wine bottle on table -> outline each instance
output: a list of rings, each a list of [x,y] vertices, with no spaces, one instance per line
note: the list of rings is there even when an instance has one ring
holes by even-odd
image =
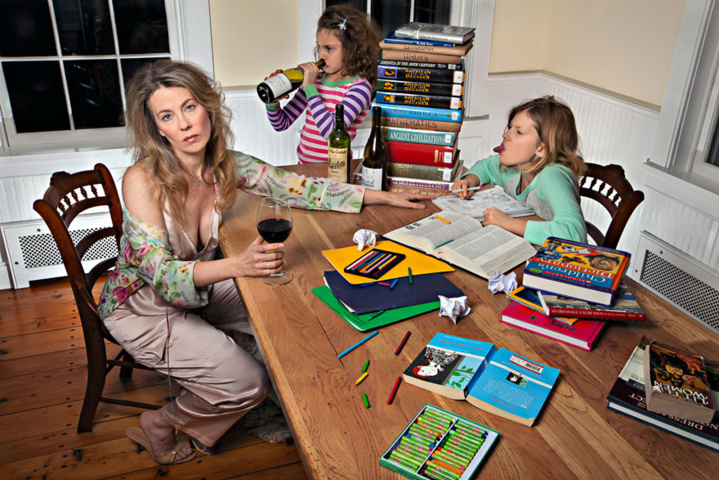
[[[372,128],[364,152],[362,171],[362,185],[367,188],[388,191],[386,146],[381,127],[381,107],[375,105],[372,110]]]
[[[257,86],[257,91],[260,98],[265,104],[275,103],[284,96],[292,92],[301,86],[304,78],[304,73],[303,69],[299,67],[284,70],[278,74],[269,78]],[[320,60],[314,63],[321,69],[325,64],[324,60]]]
[[[344,105],[338,104],[335,109],[335,128],[330,134],[328,140],[328,178],[342,182],[350,183],[351,158],[350,137],[344,127]]]

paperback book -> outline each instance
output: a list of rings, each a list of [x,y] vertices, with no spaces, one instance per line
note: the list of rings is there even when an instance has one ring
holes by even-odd
[[[395,30],[395,37],[400,38],[418,39],[427,40],[452,42],[462,44],[473,38],[475,34],[475,28],[458,26],[433,24],[420,22],[410,22]]]
[[[449,146],[454,146],[456,142],[456,134],[448,132],[440,132],[425,130],[418,130],[393,127],[384,127],[385,141],[393,141],[409,143],[418,143],[430,145]]]
[[[611,306],[629,262],[631,255],[627,252],[553,237],[549,237],[524,268],[524,285],[538,290],[607,306]]]
[[[529,426],[535,422],[559,375],[559,370],[528,359],[503,348],[497,349],[493,344],[441,333],[437,333],[406,369],[403,374],[404,380],[408,383],[456,400],[464,400],[481,409]]]
[[[707,424],[712,421],[715,411],[710,391],[709,382],[703,357],[694,353],[659,344],[655,342],[651,342],[646,346],[643,361],[647,409],[652,412],[669,415]]]
[[[535,252],[534,247],[525,239],[496,226],[483,227],[479,221],[470,217],[442,212],[442,216],[432,215],[382,235],[386,238],[423,252],[486,279],[493,275],[495,271],[506,272],[530,258]]]
[[[501,322],[550,338],[587,351],[592,349],[596,341],[605,327],[605,322],[594,320],[579,320],[571,324],[563,320],[548,316],[527,306],[513,301],[502,312]]]
[[[607,396],[608,408],[709,448],[719,453],[719,414],[715,411],[711,422],[707,424],[701,423],[670,415],[664,415],[647,410],[645,396],[643,359],[645,354],[645,348],[650,342],[645,336],[640,341],[633,351]],[[719,397],[719,370],[712,362],[706,361],[708,379],[715,406]]]
[[[408,62],[389,60],[378,60],[378,80],[386,79],[391,80],[453,84],[463,84],[465,80],[465,73],[463,64]]]
[[[384,79],[377,81],[377,89],[383,91],[387,92],[406,93],[424,95],[452,96],[457,97],[462,97],[464,87],[462,83],[442,83],[411,81],[403,81]]]
[[[629,290],[626,284],[620,284],[612,306],[607,306],[590,303],[584,301],[543,292],[538,295],[544,313],[550,316],[564,316],[611,321],[645,321],[647,317],[637,301]]]
[[[506,193],[502,187],[496,186],[496,187],[483,189],[476,192],[468,199],[464,200],[455,195],[445,196],[439,197],[433,200],[433,203],[445,211],[463,215],[467,215],[484,222],[484,212],[489,208],[494,207],[511,217],[521,217],[534,215],[533,209],[517,200]]]
[[[462,98],[458,97],[438,95],[428,95],[404,93],[400,93],[377,91],[375,95],[375,102],[383,104],[389,104],[406,105],[455,110],[461,109],[462,105]]]

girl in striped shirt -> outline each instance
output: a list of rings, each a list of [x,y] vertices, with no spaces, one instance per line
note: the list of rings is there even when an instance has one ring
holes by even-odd
[[[355,138],[357,130],[367,115],[372,98],[372,91],[377,78],[376,63],[381,35],[375,22],[369,16],[348,4],[328,7],[318,21],[316,57],[325,61],[322,73],[313,61],[300,65],[304,72],[304,82],[284,108],[278,103],[266,105],[269,121],[276,131],[286,131],[306,108],[307,113],[297,150],[299,163],[327,163],[328,153],[328,137],[335,127],[335,106],[341,102],[344,107],[344,125],[351,138]],[[282,71],[278,69],[272,76]]]

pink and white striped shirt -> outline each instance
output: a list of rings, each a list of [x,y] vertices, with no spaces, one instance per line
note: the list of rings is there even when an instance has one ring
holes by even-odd
[[[346,80],[335,82],[326,81],[323,76],[315,84],[299,89],[284,108],[277,104],[267,105],[267,114],[273,128],[277,131],[287,130],[307,107],[306,121],[302,129],[297,152],[300,163],[327,163],[328,153],[328,138],[335,126],[335,106],[340,103],[344,105],[345,128],[353,141],[356,136],[357,130],[367,116],[372,95],[372,87],[368,81],[360,77],[354,77]]]

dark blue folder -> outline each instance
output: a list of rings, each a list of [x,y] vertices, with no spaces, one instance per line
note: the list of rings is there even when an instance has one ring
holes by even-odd
[[[351,311],[358,314],[373,312],[437,301],[439,294],[448,298],[465,296],[465,294],[441,273],[436,273],[421,275],[414,275],[412,285],[407,277],[399,278],[394,288],[374,283],[368,286],[354,285],[347,282],[336,270],[324,271],[325,282],[335,296],[339,300]],[[385,282],[391,284],[392,280]]]

